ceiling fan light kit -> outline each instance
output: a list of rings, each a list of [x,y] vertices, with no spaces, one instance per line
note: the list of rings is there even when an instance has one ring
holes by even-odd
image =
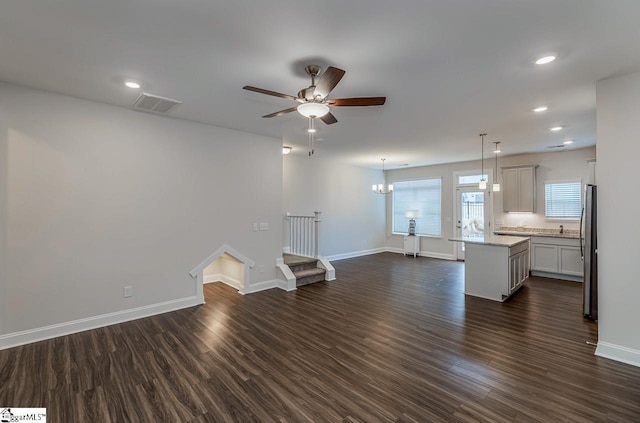
[[[308,118],[313,117],[321,119],[325,124],[329,125],[338,122],[331,112],[331,108],[336,107],[355,107],[380,106],[385,103],[387,97],[364,97],[333,99],[329,99],[328,96],[341,80],[345,74],[345,70],[330,66],[320,75],[321,70],[320,66],[314,65],[308,65],[304,69],[311,79],[311,85],[300,90],[297,96],[294,96],[273,91],[251,86],[244,86],[243,89],[259,93],[282,98],[300,103],[299,105],[263,116],[263,118],[268,118],[277,117],[295,111]],[[316,85],[316,77],[321,75],[318,81]]]
[[[309,119],[309,127],[307,131],[309,135],[309,157],[315,153],[313,146],[314,139],[313,135],[316,131],[313,123],[316,118],[321,119],[325,125],[335,124],[337,120],[330,110],[331,107],[352,107],[379,106],[385,103],[387,97],[364,97],[356,98],[328,99],[329,94],[337,85],[345,74],[344,70],[330,66],[321,74],[316,85],[316,77],[322,72],[319,65],[308,65],[304,69],[311,79],[311,85],[300,90],[296,96],[289,95],[252,86],[244,86],[243,89],[259,93],[282,98],[300,103],[300,105],[262,116],[265,118],[277,117],[295,111]]]
[[[297,106],[297,111],[302,115],[308,118],[314,117],[315,118],[319,118],[326,115],[330,110],[329,106],[324,103],[310,102],[306,102],[308,103],[303,103]]]

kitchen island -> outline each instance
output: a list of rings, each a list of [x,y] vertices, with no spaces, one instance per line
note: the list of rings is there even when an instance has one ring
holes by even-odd
[[[482,238],[450,238],[449,241],[460,242],[465,242],[465,294],[501,302],[506,300],[520,288],[529,276],[530,261],[529,257],[530,241],[528,237],[489,235]]]

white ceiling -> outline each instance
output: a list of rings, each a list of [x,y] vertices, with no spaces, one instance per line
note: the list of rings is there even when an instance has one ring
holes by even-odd
[[[348,71],[330,97],[387,96],[387,103],[379,108],[333,108],[339,122],[329,127],[319,122],[316,155],[336,157],[353,164],[380,168],[380,157],[387,157],[387,169],[407,163],[411,166],[478,159],[480,146],[479,132],[488,132],[487,143],[500,140],[504,154],[545,151],[568,138],[576,141],[569,149],[595,145],[595,82],[602,78],[640,70],[640,0],[327,0],[323,1],[285,0],[181,0],[5,0],[0,3],[0,80],[130,108],[140,92],[123,86],[126,78],[139,80],[143,91],[184,101],[170,114],[175,117],[276,137],[293,146],[296,154],[306,154],[306,119],[295,113],[267,120],[260,116],[296,105],[290,101],[242,90],[245,84],[294,95],[310,83],[303,70],[305,64],[333,65]],[[544,67],[533,64],[535,58],[549,54],[558,55],[558,60]],[[535,114],[530,110],[541,103],[550,106],[545,114]],[[562,133],[550,133],[549,126],[564,125]]]

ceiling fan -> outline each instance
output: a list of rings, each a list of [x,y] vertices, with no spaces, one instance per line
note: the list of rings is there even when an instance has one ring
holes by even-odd
[[[328,97],[330,93],[337,85],[345,74],[345,70],[329,66],[321,75],[316,85],[316,79],[320,73],[321,67],[317,65],[309,65],[304,68],[306,72],[311,78],[311,85],[299,91],[297,96],[293,96],[251,86],[244,86],[243,89],[290,100],[300,103],[299,105],[263,116],[263,118],[268,118],[280,116],[295,111],[308,118],[318,118],[328,125],[338,122],[335,117],[330,111],[330,107],[349,107],[380,106],[385,103],[387,97],[362,97],[352,98],[330,99]]]

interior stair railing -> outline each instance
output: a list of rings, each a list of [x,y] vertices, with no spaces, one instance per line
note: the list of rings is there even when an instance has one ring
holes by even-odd
[[[289,222],[289,247],[284,251],[288,250],[288,258],[297,261],[294,256],[301,256],[316,259],[313,260],[315,267],[313,272],[309,272],[309,269],[299,269],[294,265],[293,270],[297,269],[304,273],[303,280],[299,281],[297,276],[292,270],[284,261],[284,257],[277,259],[277,266],[286,282],[285,290],[289,291],[294,290],[297,286],[322,280],[331,281],[335,280],[335,269],[327,259],[321,256],[319,249],[319,224],[321,221],[320,216],[321,212],[315,211],[313,216],[294,216],[287,214],[286,218]],[[324,278],[316,277],[316,274],[324,274]],[[307,273],[315,273],[309,277]],[[319,272],[318,269],[323,269],[323,272]],[[310,277],[315,280],[306,280]]]
[[[289,216],[290,252],[292,254],[309,257],[319,258],[319,224],[321,221],[320,216],[321,212],[315,211],[313,216]]]

